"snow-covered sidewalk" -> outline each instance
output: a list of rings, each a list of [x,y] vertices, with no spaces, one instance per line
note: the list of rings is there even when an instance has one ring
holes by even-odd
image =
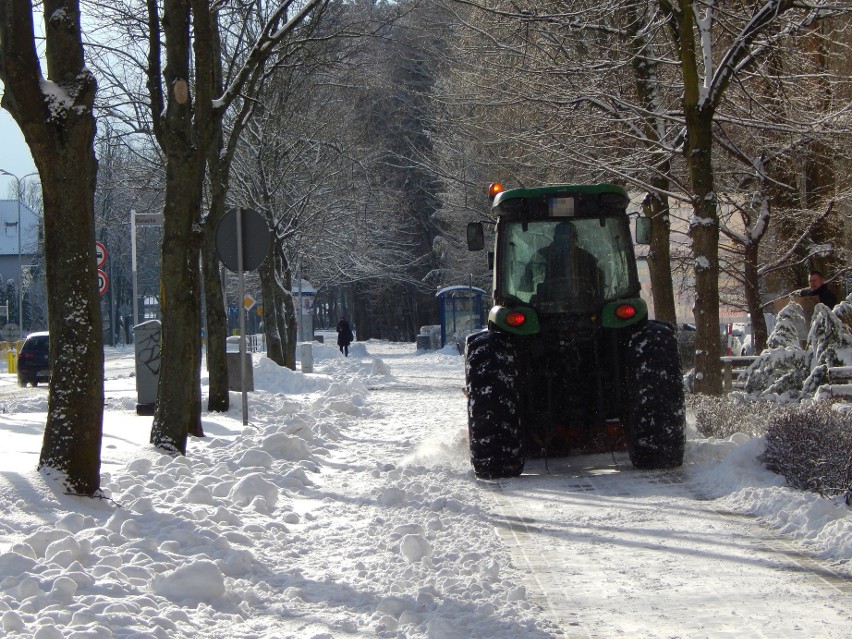
[[[467,458],[463,360],[453,352],[414,353],[414,344],[356,343],[345,360],[333,346],[314,345],[315,374],[288,371],[255,354],[255,391],[249,395],[250,425],[243,430],[239,394],[234,393],[228,415],[204,415],[205,439],[191,441],[187,457],[172,459],[147,445],[151,419],[135,415],[135,386],[132,376],[108,381],[103,458],[105,501],[65,497],[35,471],[47,394],[5,403],[0,421],[0,607],[0,635],[40,639],[220,637],[326,639],[350,637],[529,638],[572,636],[676,636],[728,637],[727,626],[708,626],[706,634],[676,634],[674,621],[654,626],[655,615],[667,615],[649,589],[673,577],[654,573],[639,581],[627,562],[645,542],[619,539],[615,532],[648,530],[662,546],[709,544],[679,554],[707,555],[727,529],[695,529],[692,540],[656,517],[664,504],[688,527],[697,491],[714,500],[710,509],[750,512],[802,539],[834,569],[848,576],[852,517],[844,505],[787,490],[755,461],[761,443],[737,439],[728,442],[690,441],[687,454],[690,486],[650,491],[651,502],[629,506],[624,487],[639,473],[606,484],[610,471],[604,468],[599,479],[572,479],[566,486],[558,475],[488,483],[474,480]],[[693,573],[675,576],[691,594],[687,606],[724,598],[732,573],[716,575],[695,565]],[[553,554],[533,535],[539,557],[555,557],[538,580],[521,537],[546,517],[561,533],[548,532]],[[629,611],[646,624],[602,624],[609,595],[631,604]],[[579,507],[595,502],[599,498],[621,503],[609,527]],[[833,593],[839,616],[850,595],[805,588],[801,595],[814,606]],[[598,580],[583,591],[565,587],[557,595],[547,571],[562,580]],[[566,552],[585,556],[589,571],[582,574]],[[730,601],[731,618],[751,612]],[[796,574],[784,586],[798,593]],[[576,596],[583,592],[599,595],[600,601]]]

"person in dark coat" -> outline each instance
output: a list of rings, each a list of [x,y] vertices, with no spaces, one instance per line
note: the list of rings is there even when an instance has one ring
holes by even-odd
[[[576,227],[570,222],[560,222],[553,229],[554,236],[550,244],[539,250],[539,257],[543,260],[545,268],[543,281],[536,286],[535,302],[581,303],[585,304],[592,303],[599,297],[603,278],[602,273],[594,256],[579,246]]]
[[[348,357],[349,346],[353,340],[354,336],[349,323],[342,315],[336,327],[337,333],[337,343],[341,352]]]
[[[836,296],[830,291],[825,283],[824,275],[819,270],[812,270],[809,276],[809,284],[810,288],[801,290],[799,294],[802,296],[815,296],[819,297],[819,301],[830,309],[833,309],[837,302]]]

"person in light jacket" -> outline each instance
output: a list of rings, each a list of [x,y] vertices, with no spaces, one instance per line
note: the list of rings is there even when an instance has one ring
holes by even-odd
[[[348,358],[348,354],[349,346],[353,340],[354,336],[349,323],[342,315],[336,327],[337,333],[337,343],[341,352]]]

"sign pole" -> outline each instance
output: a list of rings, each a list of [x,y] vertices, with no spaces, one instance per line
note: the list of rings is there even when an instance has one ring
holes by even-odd
[[[117,328],[118,324],[116,317],[115,286],[110,287],[109,303],[110,311],[110,338],[111,346],[116,347]],[[111,260],[109,264],[109,279],[112,280],[113,273],[112,266],[113,261]]]
[[[302,275],[302,264],[300,258],[298,271],[299,285],[299,301],[298,330],[298,340],[302,342],[305,341],[304,330],[304,319],[303,315],[304,311],[303,300]]]
[[[240,323],[240,338],[239,342],[240,350],[239,354],[240,360],[241,383],[242,399],[242,411],[243,425],[248,425],[248,408],[246,382],[247,376],[246,361],[246,345],[245,336],[246,326],[245,313],[243,308],[245,295],[243,250],[242,208],[236,208],[236,242],[238,282],[239,311]]]
[[[218,257],[228,269],[238,274],[238,286],[239,304],[244,308],[239,308],[240,337],[239,341],[240,373],[241,377],[243,425],[248,425],[248,376],[251,359],[246,357],[246,334],[245,291],[244,270],[256,270],[268,255],[271,242],[271,233],[266,219],[253,209],[237,207],[229,210],[218,222],[216,230],[216,247]]]
[[[133,327],[139,324],[138,311],[138,292],[137,269],[136,242],[136,210],[130,210],[131,224],[131,244],[132,278],[133,310]],[[135,342],[135,335],[133,341]]]

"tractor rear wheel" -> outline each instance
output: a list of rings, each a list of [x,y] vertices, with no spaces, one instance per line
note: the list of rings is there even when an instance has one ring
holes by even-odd
[[[671,326],[662,322],[650,321],[631,335],[628,347],[628,360],[626,421],[628,450],[631,461],[636,468],[647,469],[672,468],[682,465],[685,445],[685,414],[683,385],[676,337]]]
[[[518,362],[515,345],[510,337],[500,332],[485,331],[469,336],[466,345],[466,367],[470,458],[476,476],[485,479],[512,477],[520,475],[524,466],[523,446],[520,429],[520,398],[518,386]]]

